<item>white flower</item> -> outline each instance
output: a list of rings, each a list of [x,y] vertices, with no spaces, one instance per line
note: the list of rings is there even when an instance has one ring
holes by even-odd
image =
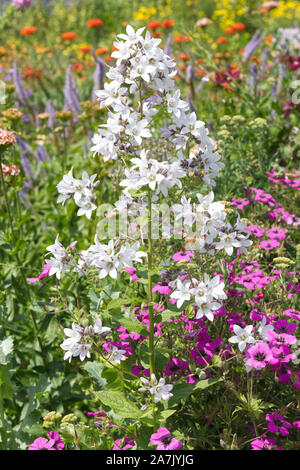
[[[257,330],[260,336],[264,341],[268,341],[269,340],[268,335],[268,331],[270,331],[274,330],[274,326],[272,325],[266,325],[266,317],[264,316],[259,325],[258,330]]]
[[[113,361],[119,364],[121,363],[119,362],[126,360],[127,358],[124,354],[126,351],[122,349],[118,349],[117,347],[113,346],[112,349],[111,354],[109,358],[110,361]]]
[[[149,390],[152,395],[154,395],[154,399],[155,403],[157,403],[162,400],[169,400],[173,395],[174,394],[170,393],[173,387],[173,385],[169,384],[165,384],[165,380],[164,378],[160,378],[159,382],[157,384],[157,380],[155,376],[153,378],[153,373],[151,377],[152,378],[152,382],[155,384]]]
[[[251,344],[256,343],[256,341],[253,336],[251,336],[252,329],[253,329],[252,325],[249,325],[244,328],[242,328],[238,325],[233,325],[233,329],[236,335],[229,338],[229,342],[233,343],[234,344],[238,344],[239,349],[242,353],[245,349],[247,344]]]
[[[102,320],[99,318],[98,317],[95,321],[94,328],[94,332],[95,334],[104,338],[111,332],[111,328],[102,326]]]
[[[189,301],[191,298],[192,293],[192,289],[190,288],[191,282],[187,281],[182,282],[180,279],[177,279],[176,284],[176,290],[169,296],[177,300],[177,308],[181,308],[181,307],[185,301]]]

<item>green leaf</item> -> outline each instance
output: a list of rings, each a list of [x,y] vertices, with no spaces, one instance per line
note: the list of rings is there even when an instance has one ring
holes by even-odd
[[[6,398],[11,398],[14,394],[14,390],[13,385],[11,381],[9,370],[7,366],[0,364],[0,377],[1,399]]]
[[[107,380],[103,377],[102,376],[103,366],[104,368],[103,364],[96,362],[98,361],[91,362],[93,361],[90,361],[83,365],[83,369],[94,379],[96,388],[98,390],[105,390],[106,388]]]
[[[115,413],[118,417],[125,418],[132,418],[136,419],[140,418],[141,414],[141,410],[132,402],[128,400],[125,396],[123,392],[117,391],[101,391],[96,393],[96,395],[102,403],[106,406],[110,407]]]

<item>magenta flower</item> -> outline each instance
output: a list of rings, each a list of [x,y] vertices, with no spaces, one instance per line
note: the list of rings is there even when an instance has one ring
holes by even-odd
[[[162,428],[158,428],[157,433],[152,434],[150,438],[150,442],[155,445],[157,445],[156,451],[157,450],[177,450],[182,448],[182,444],[179,440],[172,437],[170,432],[167,428],[161,427]]]
[[[27,281],[31,283],[34,283],[39,281],[43,278],[49,275],[50,270],[52,266],[48,265],[49,264],[44,264],[42,273],[36,278],[27,278]]]
[[[246,206],[250,204],[249,200],[247,198],[235,199],[237,198],[232,198],[232,205],[236,206],[238,210],[241,210]]]
[[[113,449],[111,450],[127,450],[133,447],[134,447],[135,443],[133,439],[134,438],[127,437],[123,437],[125,438],[117,439],[113,444]]]
[[[268,423],[268,430],[272,433],[280,432],[282,436],[285,436],[289,434],[289,433],[288,429],[292,428],[292,424],[284,420],[284,417],[276,412],[272,413],[274,414],[267,414],[266,416],[266,420]]]
[[[253,235],[257,237],[260,237],[264,235],[265,231],[264,229],[259,227],[256,225],[250,225],[252,226],[247,226],[246,229]]]
[[[34,440],[34,441],[31,445],[30,443],[28,450],[63,450],[64,448],[64,444],[59,435],[59,434],[54,431],[52,431],[48,433],[49,438],[48,442],[46,438],[40,437]]]
[[[252,451],[253,450],[281,450],[283,449],[277,446],[276,445],[276,438],[272,439],[270,439],[266,436],[268,435],[263,435],[260,439],[256,439],[251,442]]]
[[[173,260],[176,262],[185,260],[185,261],[189,262],[192,257],[194,256],[194,252],[192,251],[186,250],[188,251],[182,251],[178,252],[173,255]]]
[[[257,369],[261,369],[265,367],[268,363],[272,363],[273,361],[273,356],[271,350],[267,344],[263,342],[260,342],[248,348],[246,355],[248,358],[246,362],[246,365]]]
[[[153,287],[152,292],[156,292],[157,290],[160,294],[164,295],[167,295],[171,293],[172,292],[172,288],[165,283],[159,282]]]
[[[31,0],[12,0],[12,4],[13,4],[20,7],[29,7],[31,3]]]
[[[281,245],[280,244],[277,240],[272,239],[274,240],[262,240],[258,245],[259,247],[264,249],[267,250],[271,250]]]
[[[90,416],[106,417],[106,414],[104,410],[99,410],[101,411],[93,412],[87,412],[87,416],[92,417]]]
[[[35,439],[31,445],[30,443],[28,450],[55,450],[53,447],[52,443],[47,441],[47,439],[42,437],[38,437],[40,438]]]
[[[273,227],[267,232],[267,236],[271,239],[284,240],[286,237],[286,230],[283,228],[277,227]]]
[[[50,439],[48,443],[52,445],[53,450],[63,450],[64,448],[64,444],[60,437],[60,436],[57,432],[53,431],[52,431],[48,433],[49,439]]]

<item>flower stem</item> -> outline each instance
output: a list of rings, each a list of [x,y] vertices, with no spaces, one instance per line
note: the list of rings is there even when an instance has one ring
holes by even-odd
[[[150,364],[150,374],[155,374],[155,367],[154,344],[154,315],[152,301],[152,229],[151,225],[152,217],[152,204],[151,191],[149,187],[148,192],[148,253],[147,251],[148,259],[148,298],[149,320],[149,342]]]

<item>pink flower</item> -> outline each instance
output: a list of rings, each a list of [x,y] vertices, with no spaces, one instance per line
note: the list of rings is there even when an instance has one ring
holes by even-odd
[[[268,430],[273,433],[280,432],[282,436],[285,436],[289,434],[289,433],[288,429],[292,428],[292,424],[284,420],[284,417],[276,412],[272,413],[274,414],[267,414],[266,416],[266,420],[269,424],[268,425]]]
[[[270,239],[283,240],[286,238],[286,231],[284,228],[276,227],[272,227],[267,233],[267,235]]]
[[[281,245],[280,244],[277,240],[272,239],[274,240],[264,240],[260,242],[259,242],[258,246],[266,250],[272,250],[272,249],[277,247]]]
[[[247,226],[246,228],[251,234],[257,236],[255,237],[260,237],[264,235],[265,231],[264,229],[259,227],[256,225],[250,225],[252,226]]]
[[[49,264],[44,264],[42,273],[37,277],[39,278],[27,278],[27,281],[31,283],[34,283],[39,281],[43,278],[49,275],[50,270],[52,266],[48,265]]]
[[[125,438],[117,439],[113,444],[113,449],[111,450],[127,450],[133,447],[134,447],[135,443],[133,439],[134,438],[127,437],[123,437]]]
[[[40,438],[35,439],[33,443],[29,445],[28,451],[29,450],[54,450],[52,447],[52,443],[47,441],[47,439],[42,437],[38,437]]]
[[[33,443],[29,445],[28,451],[29,450],[63,450],[64,448],[64,444],[59,435],[59,434],[54,431],[52,431],[48,433],[49,438],[49,442],[48,440],[42,437],[35,439]]]
[[[162,428],[158,428],[157,433],[152,434],[150,438],[150,442],[155,445],[157,445],[156,451],[157,450],[177,450],[182,448],[182,444],[179,440],[172,437],[170,432],[167,428],[161,427]]]
[[[31,0],[12,0],[12,4],[13,4],[20,7],[29,7],[31,3]]]
[[[258,343],[253,346],[249,347],[246,353],[247,358],[246,365],[257,369],[261,369],[263,368],[269,363],[273,362],[273,356],[271,350],[267,344],[262,342]]]
[[[53,450],[63,450],[64,448],[64,444],[60,437],[60,435],[56,432],[54,431],[52,431],[48,433],[49,439],[49,444],[51,444],[53,448]]]
[[[192,257],[194,256],[194,252],[192,251],[186,250],[188,251],[182,251],[178,252],[173,255],[173,260],[176,262],[184,260],[189,262]]]
[[[282,450],[282,448],[275,446],[276,442],[276,438],[272,439],[269,439],[267,435],[263,435],[260,439],[256,439],[251,442],[251,443],[252,450],[273,450],[274,448],[277,450]]]
[[[249,200],[247,198],[235,199],[237,198],[232,198],[232,205],[236,206],[238,210],[241,210],[246,206],[250,204]]]
[[[171,293],[172,289],[166,283],[158,282],[154,287],[152,290],[152,292],[156,292],[157,290],[160,294],[164,295],[167,295]]]

